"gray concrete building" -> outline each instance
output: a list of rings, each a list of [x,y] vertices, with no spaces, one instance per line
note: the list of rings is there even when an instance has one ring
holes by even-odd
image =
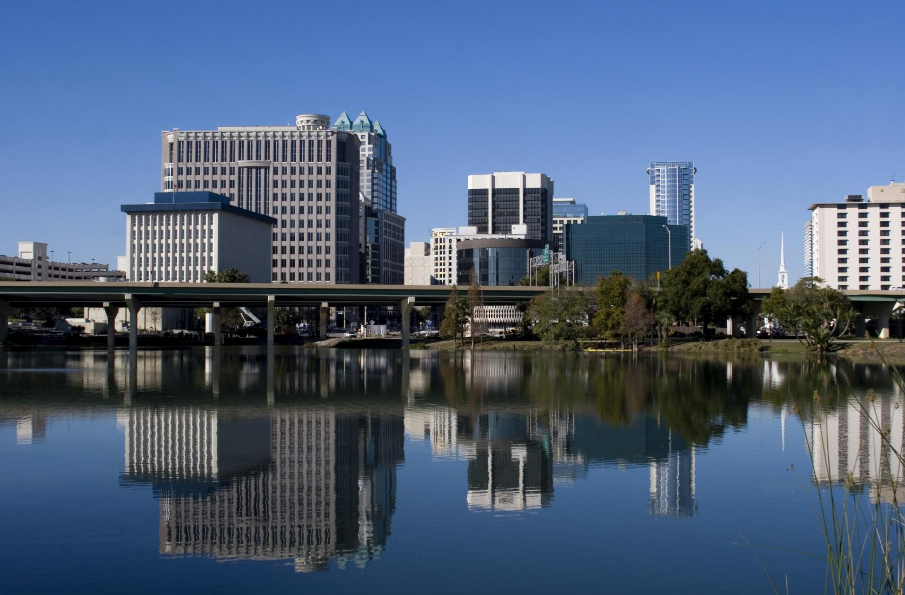
[[[295,126],[250,126],[220,127],[215,130],[173,130],[161,132],[161,189],[165,192],[212,191],[229,197],[231,205],[273,217],[276,221],[271,233],[271,251],[275,264],[270,280],[303,283],[358,283],[360,275],[359,254],[359,138],[353,133],[331,129],[329,116],[304,114],[296,117]]]
[[[27,281],[125,281],[126,273],[121,270],[110,270],[108,264],[59,262],[53,259],[53,251],[48,258],[48,244],[41,242],[18,242],[18,251],[17,256],[10,256],[0,255],[0,280]]]

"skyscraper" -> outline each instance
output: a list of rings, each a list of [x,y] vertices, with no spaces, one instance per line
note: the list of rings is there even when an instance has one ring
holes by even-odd
[[[813,277],[813,227],[810,219],[805,222],[803,229],[803,244],[804,266],[804,277]]]
[[[584,223],[588,216],[588,209],[586,204],[578,203],[572,198],[553,198],[553,250],[559,252],[564,251],[563,238],[563,233],[564,227],[568,224],[579,224]]]
[[[783,289],[789,289],[789,282],[788,271],[786,270],[784,256],[784,233],[781,236],[781,261],[780,268],[778,274],[778,279],[777,286]]]
[[[696,172],[693,162],[651,162],[647,171],[650,183],[650,215],[666,216],[670,225],[687,225],[689,232],[688,244],[690,248],[696,237],[695,214],[694,176]]]
[[[382,126],[376,119],[372,121],[363,110],[353,122],[344,110],[333,125],[333,130],[354,133],[360,142],[359,176],[360,180],[359,192],[361,273],[362,283],[402,284],[404,280],[404,236],[405,218],[397,214],[396,171],[392,157],[392,147]]]
[[[510,234],[513,225],[527,224],[528,239],[539,240],[546,244],[553,243],[553,180],[543,173],[507,172],[496,172],[492,174],[480,175],[469,175],[468,180],[468,225],[476,227],[479,234]]]
[[[254,126],[220,127],[216,130],[185,131],[177,129],[162,132],[162,191],[167,192],[185,192],[189,190],[210,190],[229,197],[230,205],[273,217],[277,222],[272,231],[273,281],[328,283],[357,283],[359,279],[359,211],[356,198],[359,188],[359,137],[351,132],[331,130],[329,117],[316,114],[297,115],[295,126]]]

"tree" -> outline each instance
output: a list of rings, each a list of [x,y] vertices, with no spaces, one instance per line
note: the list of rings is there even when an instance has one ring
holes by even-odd
[[[285,308],[277,308],[274,313],[274,330],[276,334],[286,335],[287,334],[292,334],[296,332],[296,324],[300,321],[300,317],[295,315]]]
[[[633,351],[638,351],[638,337],[648,333],[655,321],[654,315],[651,312],[646,299],[639,285],[635,284],[629,290],[624,310],[622,325],[622,331],[630,337]]]
[[[558,290],[551,289],[531,301],[528,308],[527,315],[533,323],[533,330],[540,338],[549,343],[569,341],[577,344],[577,340],[584,335],[587,324],[590,301],[585,289],[579,288],[563,288]]]
[[[466,300],[460,297],[456,286],[453,286],[446,304],[443,319],[441,323],[440,331],[441,335],[447,338],[452,337],[455,343],[460,333],[462,336],[462,341],[464,345],[464,327],[468,317],[468,305]]]
[[[486,317],[484,312],[483,293],[474,269],[472,268],[470,272],[470,284],[467,296],[467,303],[471,340],[471,347],[473,350],[474,344],[474,338],[476,334],[483,334],[487,332],[486,323]]]
[[[209,271],[205,274],[204,282],[209,283],[250,283],[250,278],[247,273],[230,268],[219,272]]]
[[[631,279],[618,271],[614,271],[607,277],[601,277],[598,281],[596,292],[597,309],[593,318],[593,324],[596,328],[599,335],[608,340],[616,340],[622,332],[624,311],[628,290],[631,284]]]
[[[808,277],[800,280],[793,288],[786,290],[775,288],[762,304],[763,313],[775,319],[785,330],[794,332],[801,343],[821,355],[830,350],[832,338],[846,333],[857,315],[847,297],[838,290],[825,286],[820,278]]]
[[[680,265],[666,272],[663,279],[660,303],[672,316],[674,320],[700,321],[706,338],[709,324],[714,321],[730,317],[748,315],[751,310],[751,299],[748,293],[747,274],[737,268],[728,273],[721,259],[711,259],[704,249],[697,249],[689,252]]]

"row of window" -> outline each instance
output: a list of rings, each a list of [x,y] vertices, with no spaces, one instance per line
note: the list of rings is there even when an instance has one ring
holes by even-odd
[[[837,228],[847,228],[847,222],[845,221],[837,221]],[[869,221],[859,221],[859,228],[865,228],[869,227]],[[884,220],[879,222],[881,227],[890,227],[890,221]],[[905,219],[901,223],[902,227],[905,227]],[[905,214],[905,211],[902,212]]]
[[[273,241],[306,241],[306,234],[303,232],[298,233],[298,240],[295,232],[281,232],[279,233],[273,233]],[[331,232],[307,232],[307,241],[327,241],[327,242],[331,241]],[[337,241],[345,241],[338,236]],[[345,242],[348,242],[348,238],[346,238]]]
[[[317,255],[322,254],[322,249],[324,254],[329,255],[331,254],[331,246],[328,245],[324,246],[319,245],[315,246],[307,245],[307,254],[311,255],[316,252]],[[287,245],[283,245],[279,247],[279,254],[283,255],[287,254]],[[296,246],[291,244],[288,248],[288,254],[293,255],[296,253]],[[300,255],[305,253],[305,246],[298,246],[298,251]],[[274,245],[272,248],[274,256],[278,254],[278,246]]]
[[[272,267],[277,269],[279,261],[279,268],[286,268],[288,263],[289,268],[296,268],[296,261],[299,267],[304,267],[306,262],[308,268],[316,267],[317,268],[327,267],[327,268],[331,267],[331,259],[309,259],[305,260],[301,259],[290,259],[287,261],[287,259],[272,259]]]
[[[324,272],[322,277],[322,272],[311,273],[313,272],[307,272],[307,279],[303,278],[304,273],[298,273],[298,279],[296,279],[296,273],[291,271],[288,275],[288,282],[300,281],[299,282],[307,280],[309,282],[315,281],[320,282],[331,282],[331,272]],[[287,273],[283,272],[279,273],[273,271],[272,276],[272,281],[287,281]],[[338,282],[347,282],[348,280],[347,274],[340,273]]]
[[[306,140],[285,140],[207,141],[178,141],[177,146],[176,162],[232,162],[249,160],[268,161],[283,162],[332,162],[332,140],[310,139]],[[173,143],[169,143],[169,161],[173,162]],[[345,161],[344,155],[340,155],[341,161]]]

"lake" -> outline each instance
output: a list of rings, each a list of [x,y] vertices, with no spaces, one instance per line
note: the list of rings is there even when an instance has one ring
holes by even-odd
[[[884,465],[901,478],[879,431],[863,421],[859,407],[870,406],[894,444],[902,444],[905,420],[892,370],[879,363],[765,359],[711,360],[677,356],[539,353],[278,349],[269,357],[258,347],[127,352],[0,349],[0,593],[362,592],[366,593],[773,592],[763,564],[780,587],[794,593],[823,592],[827,551],[811,500],[819,486],[847,484],[849,497],[866,503],[890,501],[901,485],[877,480]]]

